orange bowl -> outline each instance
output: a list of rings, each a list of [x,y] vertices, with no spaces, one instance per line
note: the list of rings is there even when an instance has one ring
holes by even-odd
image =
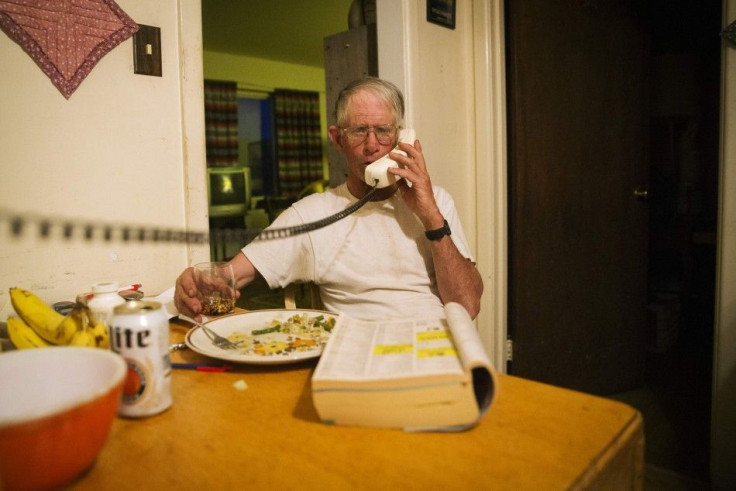
[[[0,354],[0,489],[11,490],[56,488],[69,483],[91,466],[105,443],[119,406],[123,382],[127,367],[122,357],[108,350],[78,347],[55,347],[12,351]]]

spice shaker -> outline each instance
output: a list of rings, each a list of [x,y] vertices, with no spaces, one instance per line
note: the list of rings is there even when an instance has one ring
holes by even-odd
[[[125,304],[126,300],[118,294],[119,286],[118,282],[102,282],[92,285],[92,291],[93,295],[87,304],[93,314],[95,320],[102,323],[109,328],[109,321],[112,316],[114,308],[119,305]]]

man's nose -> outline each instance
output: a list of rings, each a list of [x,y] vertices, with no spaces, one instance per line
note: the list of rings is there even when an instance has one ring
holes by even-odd
[[[367,153],[371,154],[376,152],[380,150],[380,143],[377,138],[374,129],[369,129],[364,142],[364,148]]]

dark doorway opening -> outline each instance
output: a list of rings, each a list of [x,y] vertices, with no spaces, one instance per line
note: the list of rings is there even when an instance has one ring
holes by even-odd
[[[646,4],[646,20],[651,30],[652,54],[651,145],[649,199],[650,215],[649,256],[649,328],[645,378],[652,400],[633,401],[643,409],[647,426],[647,463],[708,481],[710,453],[710,427],[715,294],[716,236],[718,196],[721,53],[721,1],[649,0]]]
[[[650,0],[643,2],[538,2],[507,0],[507,11],[515,23],[507,26],[509,71],[510,239],[509,248],[509,333],[513,340],[514,356],[508,372],[549,382],[567,366],[585,366],[588,357],[597,358],[585,343],[598,350],[609,380],[623,380],[623,371],[633,367],[612,350],[629,336],[613,336],[630,312],[625,307],[609,313],[612,327],[605,331],[590,310],[604,312],[614,304],[613,295],[581,290],[579,280],[590,280],[596,268],[587,268],[584,274],[571,274],[571,267],[584,268],[596,259],[582,253],[564,265],[560,258],[569,248],[593,242],[590,237],[601,217],[576,228],[581,208],[589,214],[614,207],[612,201],[586,195],[596,176],[578,187],[574,167],[561,167],[576,161],[581,175],[598,163],[583,153],[599,143],[600,132],[614,127],[604,120],[597,131],[571,115],[597,116],[626,113],[632,102],[613,90],[602,95],[593,90],[608,83],[599,66],[606,63],[607,49],[619,56],[624,35],[611,39],[612,18],[601,13],[635,10],[635,24],[644,30],[648,43],[645,76],[649,90],[646,111],[645,135],[649,173],[647,192],[648,240],[647,262],[636,276],[637,281],[646,276],[646,288],[635,289],[647,298],[636,311],[647,315],[642,377],[634,384],[617,388],[582,389],[616,398],[639,408],[645,419],[647,464],[705,481],[709,478],[710,423],[715,294],[715,270],[719,173],[721,18],[721,0]],[[616,57],[614,77],[632,80],[639,71],[638,58],[629,50],[626,64]],[[577,302],[583,308],[563,310],[549,299],[580,296],[595,302]],[[601,249],[613,264],[627,265],[627,257],[609,247]],[[573,370],[578,388],[591,378],[586,370]],[[589,284],[609,286],[617,276],[595,278]],[[626,233],[627,219],[616,225],[619,235]],[[569,91],[573,79],[587,92]],[[590,17],[600,20],[600,29],[591,29]],[[585,130],[586,144],[580,145],[580,135],[573,130]],[[566,148],[580,151],[565,160]],[[612,168],[601,166],[598,181]],[[558,185],[564,170],[569,186]],[[524,219],[538,228],[522,228]],[[597,108],[601,111],[584,112],[580,108]],[[627,128],[616,127],[618,138]],[[624,288],[621,297],[636,290]],[[521,356],[522,346],[532,355]],[[553,240],[559,228],[561,242]],[[625,166],[625,159],[612,165]],[[559,203],[572,203],[564,209]]]

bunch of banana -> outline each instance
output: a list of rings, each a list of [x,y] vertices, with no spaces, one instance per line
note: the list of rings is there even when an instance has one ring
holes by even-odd
[[[81,304],[76,304],[70,313],[65,316],[58,313],[30,291],[15,287],[10,289],[11,302],[19,318],[9,317],[7,323],[8,334],[14,345],[20,349],[64,345],[109,348],[109,335],[105,325],[96,321],[88,307]]]

